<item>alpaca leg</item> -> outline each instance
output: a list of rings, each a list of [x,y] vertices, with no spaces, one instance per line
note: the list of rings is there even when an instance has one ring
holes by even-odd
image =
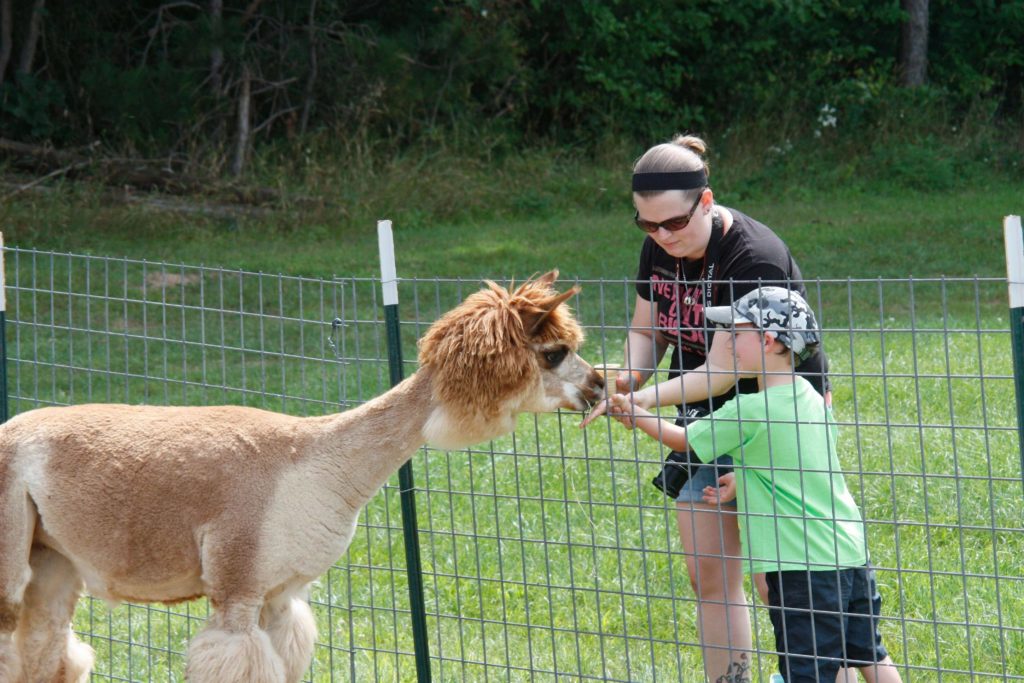
[[[267,633],[258,627],[258,621],[262,600],[231,602],[216,607],[206,628],[194,638],[189,648],[186,676],[191,683],[285,683],[285,667],[280,655],[276,652]]]
[[[20,619],[25,592],[31,578],[30,552],[36,519],[35,509],[24,490],[20,488],[12,471],[8,454],[5,449],[0,449],[0,681],[4,682],[21,680],[22,671],[21,660],[15,635]]]
[[[0,681],[6,682],[20,680],[21,674],[21,661],[14,636],[15,630],[18,624],[21,606],[5,596],[5,591],[0,588]]]
[[[277,596],[267,602],[262,611],[260,619],[261,625],[267,632],[276,651],[281,657],[284,663],[287,683],[298,683],[309,667],[316,636],[316,624],[308,603],[303,597],[288,593]]]
[[[31,553],[32,578],[25,592],[22,611],[15,637],[21,656],[24,676],[27,681],[44,681],[48,683],[84,683],[88,681],[93,662],[92,648],[78,640],[71,629],[71,621],[82,586],[81,578],[69,560],[51,549],[35,546]]]

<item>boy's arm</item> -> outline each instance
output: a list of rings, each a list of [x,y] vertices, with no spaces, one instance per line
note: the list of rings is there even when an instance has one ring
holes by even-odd
[[[628,427],[639,429],[645,433],[676,451],[688,451],[686,429],[660,417],[631,402],[628,396],[617,394],[609,399],[609,415]]]
[[[686,428],[652,414],[641,408],[635,407],[635,421],[637,427],[653,438],[660,441],[673,450],[684,452],[689,449],[687,439]]]
[[[719,477],[717,484],[719,486],[707,486],[703,489],[702,496],[705,503],[713,505],[721,504],[730,502],[736,498],[736,489],[735,472],[730,472]]]
[[[727,344],[729,334],[716,334],[712,341],[705,363],[693,369],[684,371],[679,377],[646,387],[634,393],[634,401],[645,408],[661,405],[670,405],[682,403],[695,403],[724,393],[733,387],[741,377],[752,376],[748,373],[739,373],[734,367],[732,352]]]
[[[632,392],[632,399],[637,405],[647,408],[685,403],[695,403],[724,393],[734,386],[740,377],[752,375],[739,374],[733,367],[732,353],[727,344],[728,334],[718,334],[714,337],[705,363],[693,369],[685,371],[678,377],[640,389],[640,387],[654,372],[650,365],[657,365],[666,348],[664,343],[655,332],[650,312],[651,303],[638,296],[626,346],[625,365],[627,369],[620,372],[616,378],[615,392]],[[583,429],[601,415],[609,414],[610,400],[606,399],[597,403],[579,425]]]

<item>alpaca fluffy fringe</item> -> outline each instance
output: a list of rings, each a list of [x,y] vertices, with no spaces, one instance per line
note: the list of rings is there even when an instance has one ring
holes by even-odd
[[[194,638],[189,649],[186,677],[190,683],[286,683],[284,661],[275,650],[267,633],[256,628],[246,633],[234,633],[208,628]]]

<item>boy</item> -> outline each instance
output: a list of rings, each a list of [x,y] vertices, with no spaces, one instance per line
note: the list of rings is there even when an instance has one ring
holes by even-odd
[[[725,453],[733,456],[737,469],[704,490],[706,503],[725,502],[738,497],[741,537],[750,573],[764,572],[781,671],[785,682],[833,682],[841,666],[859,667],[867,680],[894,683],[902,680],[882,644],[877,625],[881,602],[867,558],[862,518],[846,484],[836,455],[836,431],[831,413],[820,394],[792,368],[818,351],[820,335],[812,310],[796,291],[767,286],[756,289],[727,306],[705,308],[706,320],[726,328],[738,377],[757,377],[759,392],[734,396],[711,415],[682,428],[632,404],[625,394],[611,398],[610,414],[628,427],[639,428],[676,451],[692,450],[705,463]]]

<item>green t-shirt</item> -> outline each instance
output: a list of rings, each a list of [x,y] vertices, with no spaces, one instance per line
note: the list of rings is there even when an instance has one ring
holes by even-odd
[[[786,570],[823,570],[864,565],[867,561],[863,522],[857,506],[846,485],[836,451],[836,428],[831,412],[810,383],[798,375],[794,384],[771,387],[762,392],[736,395],[711,415],[688,425],[687,437],[690,448],[705,462],[726,454],[733,456],[735,464],[740,533],[750,572],[766,572]]]

